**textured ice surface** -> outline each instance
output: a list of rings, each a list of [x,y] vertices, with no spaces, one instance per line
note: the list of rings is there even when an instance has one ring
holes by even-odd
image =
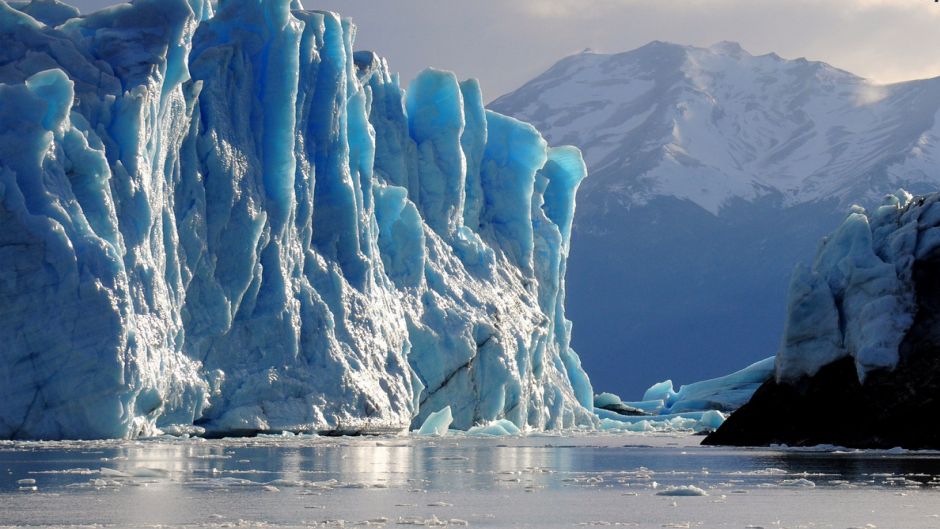
[[[670,413],[679,413],[687,411],[705,411],[709,410],[732,411],[744,405],[761,385],[772,377],[774,372],[774,357],[769,357],[734,373],[722,377],[681,386],[678,392],[674,392],[665,399],[665,409]]]
[[[914,319],[916,308],[912,271],[915,260],[929,255],[940,247],[937,224],[940,219],[940,206],[937,195],[915,198],[903,190],[886,197],[883,204],[870,213],[856,206],[838,229],[822,242],[812,268],[798,267],[791,282],[784,341],[776,358],[776,378],[782,382],[816,374],[820,368],[841,358],[852,357],[861,381],[870,370],[896,367],[899,359],[899,347]]]
[[[522,432],[509,420],[502,419],[502,420],[493,421],[488,424],[481,425],[473,427],[467,430],[467,434],[473,436],[492,436],[496,437],[518,435]]]
[[[771,357],[726,376],[681,386],[679,391],[675,391],[671,380],[654,384],[645,393],[642,402],[622,402],[619,396],[609,393],[603,393],[595,396],[595,412],[602,420],[602,428],[609,430],[648,431],[668,431],[676,429],[690,429],[698,431],[709,431],[717,429],[725,421],[726,413],[736,410],[745,404],[762,384],[774,376],[775,358]],[[625,416],[613,411],[618,405],[643,411],[649,414],[645,416]],[[599,409],[605,406],[609,409]]]
[[[603,410],[595,410],[601,420],[601,429],[616,432],[622,431],[627,432],[667,432],[686,431],[697,432],[712,431],[718,428],[724,421],[725,417],[722,413],[715,410],[677,413],[667,413],[650,416],[625,416]]]
[[[774,357],[769,357],[732,374],[717,378],[684,385],[675,392],[671,379],[655,384],[646,391],[643,402],[626,403],[644,409],[648,409],[658,405],[658,409],[667,413],[678,413],[688,411],[705,411],[709,410],[730,411],[738,408],[748,401],[758,387],[774,375]]]
[[[352,54],[353,24],[332,13],[304,11],[296,0],[227,0],[216,8],[208,0],[138,0],[79,18],[57,3],[0,4],[0,292],[0,438],[124,438],[166,431],[207,434],[276,431],[398,431],[423,422],[430,412],[451,406],[456,429],[506,419],[516,427],[559,428],[592,423],[590,384],[570,346],[570,325],[564,314],[564,277],[576,188],[587,172],[576,148],[549,148],[534,127],[484,110],[478,84],[433,69],[422,73],[407,96],[383,59],[369,52]]]
[[[607,406],[611,406],[618,405],[623,403],[620,397],[614,394],[608,392],[604,392],[594,396],[594,406],[601,408]]]
[[[643,401],[657,401],[655,400],[667,401],[676,396],[676,392],[674,391],[672,379],[654,384],[643,395]]]

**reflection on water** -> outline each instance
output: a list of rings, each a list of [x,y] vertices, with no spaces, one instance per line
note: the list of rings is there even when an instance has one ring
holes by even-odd
[[[557,487],[568,486],[564,478],[584,474],[613,475],[643,469],[657,476],[660,483],[668,483],[672,477],[696,476],[701,483],[717,483],[729,476],[761,482],[772,468],[782,475],[814,476],[818,486],[848,482],[892,486],[880,478],[906,476],[928,486],[940,480],[940,453],[877,451],[825,451],[702,448],[694,445],[694,440],[681,443],[668,440],[657,445],[612,442],[610,437],[580,437],[577,444],[560,443],[558,437],[537,437],[502,439],[449,438],[442,439],[400,438],[274,438],[210,441],[167,439],[134,442],[70,443],[0,443],[0,491],[17,491],[24,476],[42,476],[43,489],[70,488],[96,477],[167,481],[184,486],[211,483],[226,477],[246,482],[319,483],[333,481],[359,487],[402,488],[421,482],[428,487],[449,490],[459,487],[488,489],[499,483],[513,482],[511,476],[525,472],[538,486]]]
[[[854,452],[827,453],[811,452],[787,452],[774,456],[774,465],[792,474],[802,474],[821,475],[817,485],[825,485],[835,482],[839,485],[843,480],[848,482],[891,486],[898,481],[897,477],[904,477],[926,486],[938,486],[940,479],[940,454],[926,453],[915,453],[867,452]]]
[[[881,497],[893,497],[898,490],[930,495],[926,505],[940,505],[940,455],[931,453],[861,452],[815,452],[757,449],[748,450],[698,447],[696,437],[575,436],[573,437],[540,436],[499,439],[454,438],[426,439],[409,437],[363,438],[276,437],[252,439],[205,440],[163,439],[134,442],[36,443],[0,443],[0,525],[46,525],[105,522],[119,525],[184,524],[234,518],[288,524],[324,523],[341,519],[379,520],[372,525],[433,521],[440,515],[467,517],[439,519],[454,526],[464,521],[499,527],[499,513],[510,517],[516,505],[548,512],[560,502],[571,508],[573,497],[644,497],[643,509],[662,504],[661,493],[675,487],[694,485],[707,493],[712,504],[723,504],[736,493],[784,494],[775,490],[815,489],[806,499],[821,498],[822,491],[880,491]],[[540,523],[563,526],[570,520],[553,515]],[[637,513],[613,503],[616,514]],[[578,521],[576,509],[567,515]],[[580,515],[595,514],[593,507]]]

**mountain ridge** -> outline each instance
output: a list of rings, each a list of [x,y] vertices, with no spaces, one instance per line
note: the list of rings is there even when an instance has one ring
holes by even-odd
[[[489,108],[535,124],[550,142],[572,144],[582,148],[591,176],[581,187],[569,264],[568,312],[575,325],[572,345],[580,352],[597,389],[617,391],[638,398],[649,384],[672,377],[680,383],[728,373],[776,352],[782,336],[787,287],[794,264],[810,260],[820,240],[839,224],[854,203],[872,207],[901,187],[919,195],[940,186],[937,113],[940,109],[940,78],[881,85],[819,61],[785,59],[776,54],[752,55],[737,43],[723,42],[704,48],[655,41],[640,48],[610,55],[588,51],[568,56],[520,88],[493,101]]]
[[[568,56],[516,91],[492,101],[489,108],[527,119],[546,132],[547,139],[581,146],[595,178],[585,185],[585,194],[601,186],[623,205],[643,204],[656,195],[688,199],[714,214],[733,196],[749,200],[778,191],[787,206],[837,195],[844,206],[859,194],[849,185],[854,177],[867,174],[871,168],[883,167],[890,184],[865,197],[873,203],[903,184],[937,182],[927,172],[937,157],[917,150],[923,135],[940,136],[933,116],[940,107],[940,78],[881,85],[819,61],[784,59],[775,54],[751,55],[737,43],[723,42],[704,48],[655,41],[635,50],[613,54],[584,52]],[[891,125],[893,141],[887,145],[879,144],[884,125]],[[689,172],[691,176],[678,180],[674,172]],[[876,152],[865,154],[871,145],[882,145]],[[912,108],[917,112],[900,112],[892,118],[892,112]],[[927,116],[922,112],[924,106],[934,111]],[[612,183],[612,174],[622,181]]]

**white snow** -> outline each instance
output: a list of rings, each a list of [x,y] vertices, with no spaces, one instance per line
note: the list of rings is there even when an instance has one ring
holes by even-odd
[[[602,186],[609,202],[639,206],[660,195],[688,200],[715,214],[734,198],[749,200],[778,193],[790,205],[837,197],[859,200],[859,192],[872,200],[900,186],[937,185],[939,122],[935,117],[940,109],[933,80],[880,85],[822,63],[802,59],[786,60],[774,54],[754,56],[735,44],[703,48],[655,42],[635,50],[611,55],[586,51],[566,58],[519,89],[491,103],[493,109],[532,122],[552,141],[579,145],[596,178],[591,187]],[[877,182],[858,179],[874,171],[882,175]]]

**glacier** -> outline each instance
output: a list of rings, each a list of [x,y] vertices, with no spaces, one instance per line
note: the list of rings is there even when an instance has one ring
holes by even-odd
[[[680,386],[678,391],[674,390],[672,381],[668,380],[655,384],[644,394],[643,401],[634,404],[638,407],[647,408],[652,404],[660,404],[659,413],[676,413],[713,410],[724,412],[734,411],[748,402],[755,391],[765,382],[774,376],[776,357],[769,357],[733,373],[724,376]]]
[[[775,358],[774,376],[759,387],[752,398],[707,439],[705,444],[810,446],[824,444],[858,448],[882,448],[937,449],[940,445],[940,429],[933,422],[922,420],[940,413],[940,402],[935,397],[940,389],[940,321],[937,316],[940,305],[940,193],[914,197],[903,189],[886,196],[881,205],[870,210],[855,206],[839,227],[821,242],[812,267],[798,266],[792,277],[783,342]]]
[[[757,390],[769,380],[773,379],[776,371],[776,357],[769,357],[733,373],[724,376],[683,385],[676,392],[672,380],[656,383],[647,390],[640,401],[624,402],[617,394],[603,393],[594,396],[594,412],[601,420],[601,429],[645,432],[656,431],[691,430],[698,432],[714,431],[722,425],[728,414],[737,410],[749,402]]]
[[[485,109],[479,85],[443,71],[426,70],[406,90],[382,57],[353,49],[356,27],[335,13],[306,10],[295,0],[137,0],[84,16],[54,0],[12,3],[0,0],[0,303],[0,439],[127,438],[183,431],[209,436],[281,432],[392,433],[421,425],[433,412],[450,407],[454,428],[555,429],[596,425],[591,384],[570,344],[572,326],[565,316],[565,276],[577,190],[587,171],[579,151],[572,147],[550,147],[533,126]]]
[[[791,381],[813,376],[823,367],[843,358],[852,358],[859,380],[863,383],[868,373],[881,369],[895,369],[901,358],[901,345],[914,322],[918,308],[914,277],[914,263],[928,257],[940,248],[940,230],[936,225],[940,218],[940,206],[937,195],[915,199],[910,193],[901,190],[885,198],[883,204],[870,213],[856,206],[839,228],[822,242],[812,267],[797,266],[791,281],[784,341],[776,357],[776,381]]]

